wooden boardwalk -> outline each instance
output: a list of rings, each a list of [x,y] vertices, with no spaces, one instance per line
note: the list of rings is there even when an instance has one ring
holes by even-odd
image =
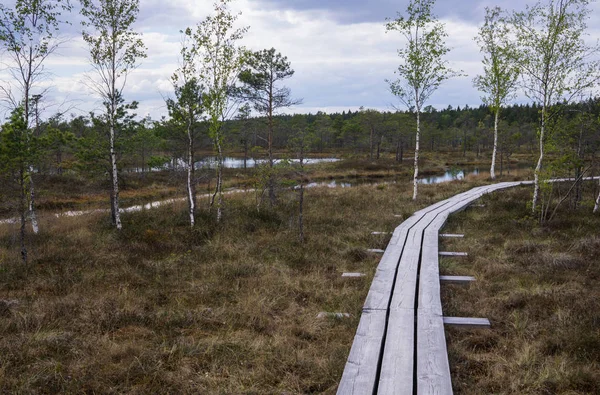
[[[382,256],[364,305],[360,321],[337,393],[342,394],[452,394],[452,389],[444,329],[444,324],[465,325],[475,327],[490,325],[484,318],[443,317],[440,295],[439,252],[438,245],[439,232],[450,214],[462,210],[483,195],[497,190],[522,185],[532,185],[530,181],[520,182],[507,182],[474,188],[416,212],[394,230],[390,241]]]

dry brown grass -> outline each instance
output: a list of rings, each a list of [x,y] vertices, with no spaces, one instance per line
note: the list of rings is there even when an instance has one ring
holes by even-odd
[[[309,188],[305,198],[306,245],[297,243],[294,193],[283,194],[278,210],[256,211],[253,195],[228,195],[223,224],[216,224],[210,214],[201,211],[196,231],[189,231],[183,202],[123,216],[124,229],[120,234],[110,228],[106,214],[59,219],[41,214],[42,234],[30,237],[32,263],[26,267],[19,263],[16,228],[0,227],[0,393],[335,393],[379,256],[365,253],[364,248],[385,248],[388,237],[370,235],[371,231],[389,231],[416,210],[485,182],[482,176],[467,181],[420,187],[420,201],[412,203],[410,183],[367,185],[347,189]],[[468,210],[449,225],[455,231],[466,230],[468,238],[451,247],[472,252],[465,265],[446,258],[442,263],[445,271],[477,275],[480,281],[469,289],[446,287],[447,311],[456,315],[488,316],[494,324],[493,332],[450,332],[450,354],[458,393],[542,393],[544,388],[564,393],[598,389],[591,380],[598,372],[598,341],[597,292],[598,270],[587,263],[598,255],[597,221],[587,220],[577,228],[538,229],[526,216],[524,203],[529,197],[527,190],[491,197],[485,209]],[[316,319],[319,311],[349,312],[350,319]],[[508,210],[493,232],[488,213]],[[368,275],[361,279],[340,279],[342,271],[361,271]],[[562,328],[556,337],[540,336],[555,327]],[[542,306],[557,308],[550,313],[543,313]],[[514,231],[536,234],[535,240]],[[552,317],[550,322],[537,322],[538,317]],[[541,260],[521,259],[526,253]],[[473,226],[464,219],[479,221]]]
[[[18,260],[17,229],[4,226],[0,230],[0,393],[334,393],[357,326],[363,302],[379,259],[377,255],[364,253],[364,248],[384,248],[388,238],[369,234],[374,230],[390,231],[400,220],[391,214],[410,215],[414,210],[470,187],[465,182],[422,187],[422,200],[414,205],[409,184],[368,185],[347,189],[316,188],[307,190],[305,216],[307,242],[303,246],[296,241],[296,194],[284,193],[277,211],[255,209],[253,195],[228,195],[224,222],[218,225],[206,211],[199,214],[197,229],[190,233],[182,202],[157,209],[123,215],[124,230],[119,233],[109,228],[107,214],[58,219],[40,212],[42,233],[29,238],[31,263],[25,267]],[[350,312],[350,319],[316,319],[319,311]],[[367,272],[367,278],[343,280],[340,276],[343,271]]]
[[[493,324],[490,330],[470,330],[448,328],[447,335],[455,393],[474,394],[600,394],[600,266],[597,259],[600,254],[600,241],[598,237],[600,217],[591,215],[591,208],[586,206],[578,211],[563,211],[554,222],[542,228],[531,218],[524,203],[531,197],[529,188],[520,188],[483,197],[486,208],[474,208],[452,217],[445,231],[467,234],[463,240],[444,240],[445,249],[470,252],[468,258],[443,260],[441,264],[443,273],[469,274],[477,277],[477,282],[469,287],[447,286],[443,288],[444,313],[448,315],[488,317]]]

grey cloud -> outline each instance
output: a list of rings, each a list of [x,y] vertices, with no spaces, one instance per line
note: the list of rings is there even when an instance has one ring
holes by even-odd
[[[277,9],[308,10],[321,10],[329,13],[336,22],[346,24],[365,22],[384,22],[386,18],[395,18],[398,12],[404,12],[408,4],[407,0],[400,1],[390,0],[376,0],[372,1],[358,0],[331,0],[327,1],[319,0],[255,0],[263,8],[273,7]],[[513,0],[499,2],[475,0],[454,1],[440,0],[434,5],[433,13],[442,18],[450,17],[475,23],[482,21],[484,14],[484,10],[486,6],[492,7],[498,5],[506,9],[520,9],[525,2]],[[529,1],[525,3],[535,3]]]

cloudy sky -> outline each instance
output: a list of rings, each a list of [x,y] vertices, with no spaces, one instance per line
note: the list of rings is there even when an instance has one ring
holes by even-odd
[[[394,18],[397,12],[404,12],[409,0],[235,0],[232,9],[243,12],[238,21],[240,26],[251,27],[241,43],[254,51],[273,47],[288,57],[296,74],[286,82],[295,98],[303,98],[303,103],[286,112],[303,112],[355,110],[361,107],[389,110],[401,104],[389,92],[385,79],[392,79],[399,61],[395,51],[404,44],[398,33],[385,33],[385,18]],[[134,29],[142,33],[149,55],[129,77],[124,93],[125,100],[136,100],[140,102],[139,114],[158,119],[167,113],[163,98],[172,94],[170,76],[177,67],[180,47],[180,30],[195,25],[212,11],[212,0],[140,0],[140,13]],[[498,4],[507,9],[521,9],[533,1],[438,0],[434,12],[446,26],[449,35],[447,43],[452,49],[447,58],[453,68],[463,70],[467,76],[448,81],[431,98],[428,103],[438,108],[468,105],[475,106],[480,104],[479,93],[472,87],[471,79],[482,70],[479,49],[473,40],[483,19],[485,7]],[[91,69],[88,62],[87,49],[80,35],[79,17],[75,14],[68,18],[74,23],[62,32],[69,41],[45,64],[52,76],[43,84],[51,88],[47,103],[69,103],[69,113],[84,114],[92,110],[101,111],[100,102],[83,82]],[[594,2],[589,31],[591,39],[600,38],[600,6]],[[5,55],[0,55],[0,60],[4,68],[9,59]],[[7,81],[6,71],[0,71],[0,80]],[[2,3],[11,6],[11,0]],[[517,101],[526,101],[522,95]]]

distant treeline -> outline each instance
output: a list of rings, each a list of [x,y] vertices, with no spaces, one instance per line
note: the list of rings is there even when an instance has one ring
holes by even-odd
[[[368,109],[328,114],[321,112],[313,114],[279,115],[275,117],[273,144],[279,154],[294,156],[293,141],[299,130],[307,131],[309,136],[308,153],[357,154],[374,159],[391,154],[399,161],[414,145],[415,117],[410,111],[384,112]],[[42,171],[60,173],[66,169],[105,172],[109,164],[106,126],[101,118],[91,115],[67,118],[56,116],[34,126],[34,133],[43,143],[44,149],[36,167]],[[426,151],[453,151],[464,156],[469,151],[481,156],[492,148],[493,138],[493,116],[488,107],[482,105],[473,109],[468,106],[438,110],[430,106],[426,107],[422,115],[421,138],[422,149]],[[140,172],[185,156],[187,139],[185,131],[168,119],[153,121],[148,118],[139,121],[133,116],[120,118],[121,127],[116,138],[120,169],[136,167]],[[558,150],[579,152],[584,155],[595,155],[598,150],[599,138],[600,96],[569,105],[556,104],[556,109],[561,113],[551,127]],[[536,104],[515,104],[502,110],[499,132],[499,151],[506,156],[516,152],[533,152],[538,142],[539,108]],[[238,117],[223,124],[226,151],[251,157],[264,157],[266,145],[266,119],[259,117]],[[206,123],[199,123],[195,131],[196,150],[212,151],[212,144]]]

